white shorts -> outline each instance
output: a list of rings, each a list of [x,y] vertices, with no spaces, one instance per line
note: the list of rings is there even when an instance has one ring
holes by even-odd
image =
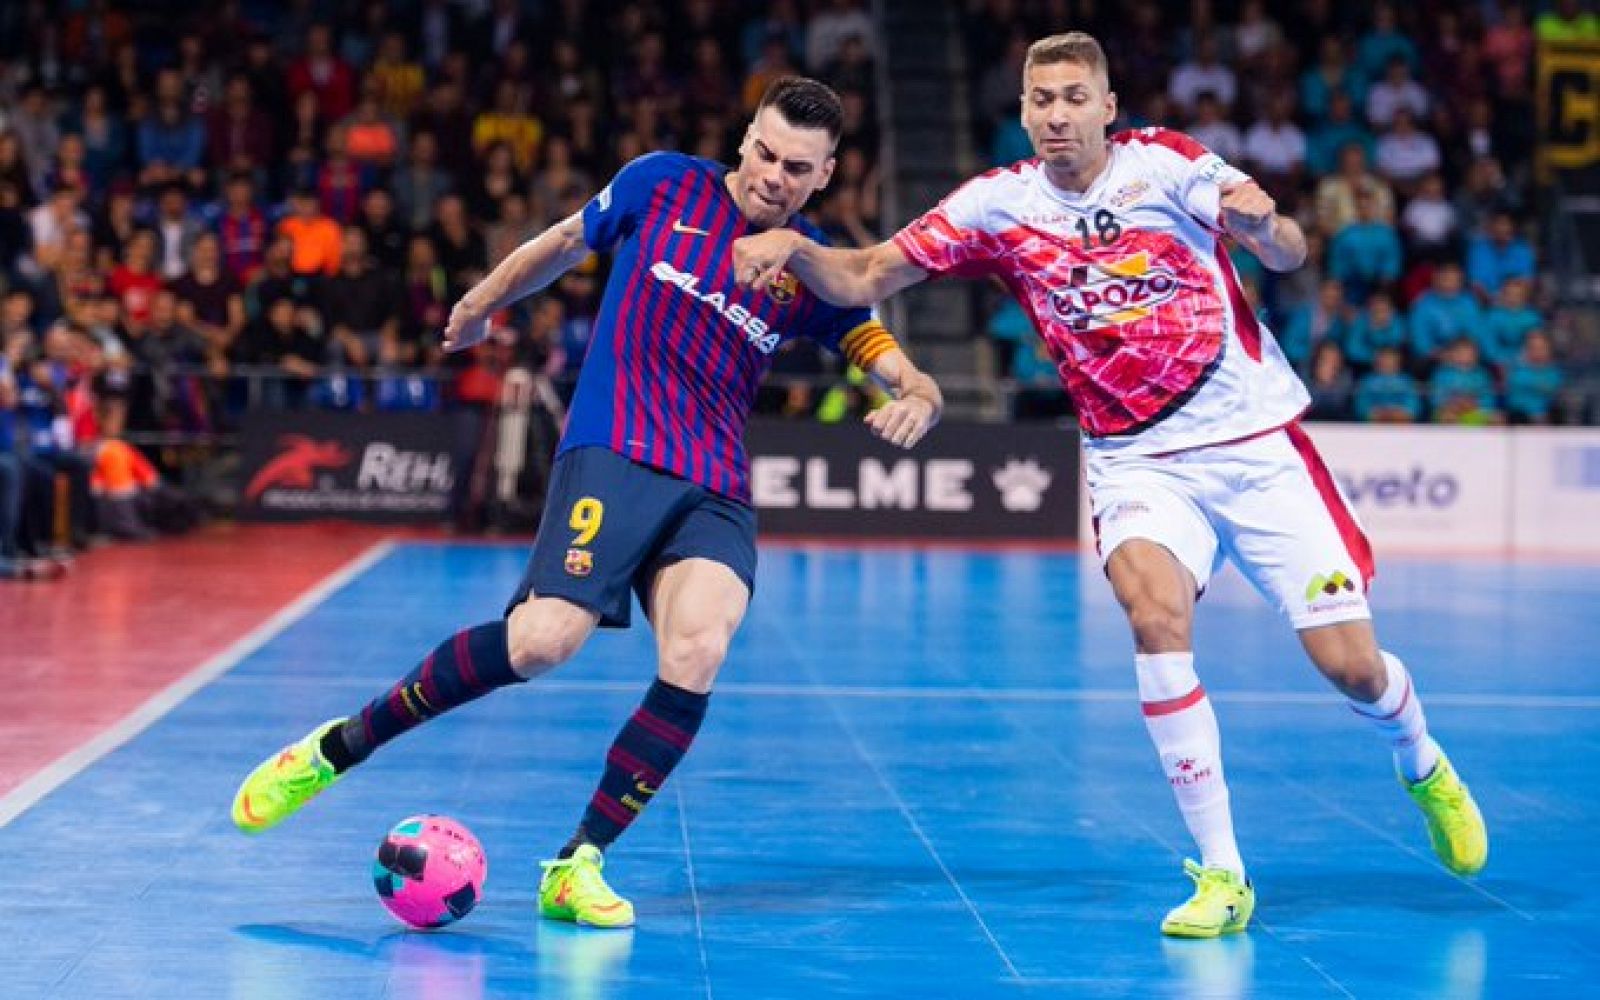
[[[1158,456],[1088,454],[1086,470],[1097,543],[1102,565],[1122,542],[1138,537],[1166,547],[1192,574],[1201,592],[1225,558],[1231,558],[1251,584],[1299,629],[1371,617],[1365,592],[1375,570],[1370,545],[1346,498],[1303,429],[1293,425],[1241,442],[1209,446]]]

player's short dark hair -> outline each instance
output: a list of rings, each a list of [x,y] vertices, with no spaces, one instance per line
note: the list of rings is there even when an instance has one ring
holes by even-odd
[[[820,82],[806,77],[790,76],[777,79],[766,89],[756,110],[757,114],[769,106],[775,108],[790,125],[800,128],[824,129],[832,141],[837,142],[842,133],[843,111],[840,99],[835,90]]]

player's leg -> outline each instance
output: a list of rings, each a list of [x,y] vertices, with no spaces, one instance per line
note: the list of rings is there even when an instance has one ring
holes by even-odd
[[[1185,870],[1196,883],[1193,896],[1166,916],[1161,929],[1171,935],[1209,937],[1245,929],[1253,911],[1254,896],[1245,875],[1234,832],[1215,712],[1195,671],[1192,647],[1192,625],[1197,593],[1207,584],[1217,555],[1217,540],[1205,517],[1182,493],[1190,488],[1182,472],[1168,472],[1159,460],[1114,463],[1113,471],[1091,469],[1091,489],[1098,539],[1111,585],[1128,618],[1136,645],[1135,666],[1145,724],[1184,820],[1200,852],[1202,863],[1185,862]]]
[[[541,887],[541,909],[547,917],[601,926],[625,926],[633,922],[633,907],[610,889],[600,875],[604,852],[645,809],[687,752],[704,719],[713,683],[750,600],[755,563],[753,511],[720,498],[708,497],[684,518],[665,542],[643,598],[657,636],[658,674],[637,709],[622,727],[607,753],[602,775],[574,835],[555,860],[546,863],[547,873]]]
[[[1354,713],[1370,722],[1390,746],[1400,782],[1423,813],[1431,843],[1438,857],[1451,871],[1463,875],[1477,874],[1486,865],[1489,845],[1486,826],[1471,793],[1429,731],[1420,696],[1403,662],[1391,652],[1380,649],[1369,620],[1299,630],[1302,643],[1318,669],[1345,694]]]
[[[1242,447],[1240,460],[1255,470],[1265,488],[1241,491],[1221,502],[1226,546],[1246,576],[1293,624],[1315,667],[1346,697],[1353,712],[1369,721],[1390,746],[1400,780],[1424,813],[1434,848],[1446,865],[1461,875],[1480,871],[1487,858],[1487,835],[1476,805],[1429,730],[1421,699],[1401,658],[1379,647],[1366,597],[1366,585],[1375,572],[1370,545],[1350,507],[1307,435],[1297,427]]]
[[[605,850],[641,813],[688,750],[703,721],[708,705],[711,686],[748,604],[749,592],[742,580],[724,564],[697,558],[679,561],[662,569],[656,576],[650,593],[650,615],[656,630],[659,663],[658,674],[638,708],[618,734],[607,755],[604,773],[579,827],[563,854],[567,854],[585,842]]]
[[[673,507],[668,497],[658,495],[636,501],[631,517],[606,519],[604,497],[629,497],[635,475],[656,475],[600,449],[583,449],[562,455],[541,526],[525,575],[503,618],[459,631],[435,647],[417,666],[355,714],[328,721],[259,765],[238,789],[233,806],[233,821],[246,833],[260,833],[278,824],[380,747],[433,718],[495,690],[537,676],[571,657],[599,624],[627,624],[631,577],[653,545]]]
[[[522,682],[569,659],[593,631],[599,616],[562,598],[527,598],[505,620],[481,624],[458,632],[438,645],[412,670],[354,715],[330,720],[257,767],[238,789],[233,806],[233,820],[244,833],[260,833],[278,824],[382,746],[431,719],[507,685]]]

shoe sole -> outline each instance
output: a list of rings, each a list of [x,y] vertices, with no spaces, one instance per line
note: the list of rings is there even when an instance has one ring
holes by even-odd
[[[599,923],[579,918],[575,915],[554,914],[541,911],[541,918],[548,920],[572,924],[576,926],[605,930],[630,928],[635,925],[635,921],[631,919],[624,923]]]
[[[1162,925],[1161,932],[1164,936],[1186,939],[1212,939],[1230,934],[1241,933],[1248,929],[1248,922],[1242,924],[1226,926],[1215,930],[1208,928],[1189,925]]]

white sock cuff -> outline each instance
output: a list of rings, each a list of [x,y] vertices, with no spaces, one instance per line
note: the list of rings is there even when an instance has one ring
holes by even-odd
[[[1194,668],[1194,654],[1190,652],[1177,653],[1135,654],[1136,675],[1141,702],[1160,702],[1182,697],[1194,691],[1200,683]]]
[[[1384,718],[1397,714],[1411,696],[1411,682],[1408,671],[1398,657],[1386,651],[1379,652],[1385,664],[1387,681],[1383,695],[1374,703],[1363,703],[1351,702],[1358,712],[1369,717]]]

